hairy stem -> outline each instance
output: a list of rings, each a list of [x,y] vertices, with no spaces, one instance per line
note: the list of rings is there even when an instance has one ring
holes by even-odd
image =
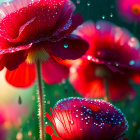
[[[44,120],[43,113],[44,115],[43,106],[43,92],[42,88],[41,73],[41,65],[39,60],[37,61],[36,62],[36,69],[37,73],[38,87],[38,98],[39,108],[38,115],[39,113],[39,118],[40,126],[39,124],[40,132],[40,140],[44,140]]]

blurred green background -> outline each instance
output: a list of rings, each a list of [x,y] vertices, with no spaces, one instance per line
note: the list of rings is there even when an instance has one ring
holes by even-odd
[[[5,70],[0,73],[0,109],[3,108],[6,112],[9,119],[5,125],[8,132],[6,140],[39,140],[38,120],[37,116],[38,112],[37,99],[37,94],[36,96],[37,88],[35,83],[33,87],[26,89],[18,89],[14,88],[6,83],[4,76]],[[135,28],[134,24],[129,24],[121,19],[118,15],[116,7],[116,0],[73,0],[77,8],[75,12],[81,13],[86,21],[91,20],[95,22],[99,20],[105,20],[110,21],[118,25],[127,29],[132,33],[140,40],[140,25],[137,25],[137,33],[134,28]],[[135,99],[117,102],[112,102],[115,106],[121,109],[124,114],[125,114],[129,124],[129,128],[127,132],[125,137],[129,138],[129,140],[140,140],[140,111],[139,107],[140,103],[140,85],[135,84],[130,81],[133,86],[137,91],[137,95]],[[50,108],[53,107],[56,102],[60,99],[68,97],[76,96],[80,96],[80,94],[76,92],[67,80],[62,83],[54,85],[48,85],[44,83],[45,102],[45,106],[46,112],[50,112]],[[50,123],[46,118],[45,125],[50,124]],[[11,121],[10,119],[13,114],[16,114]],[[47,135],[47,140],[51,139],[49,135]],[[15,106],[11,109],[11,105]],[[0,0],[1,3],[5,0]],[[120,81],[121,83],[121,78]]]

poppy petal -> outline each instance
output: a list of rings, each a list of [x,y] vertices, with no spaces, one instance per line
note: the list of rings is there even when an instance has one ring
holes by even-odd
[[[62,10],[59,18],[56,25],[54,30],[58,31],[56,32],[55,33],[55,34],[69,29],[71,27],[73,18],[72,14],[75,9],[75,7],[73,3],[71,2],[69,2],[67,1],[64,6],[63,10]]]
[[[140,84],[140,73],[135,71],[134,72],[134,73],[131,78],[132,81],[137,84]]]
[[[82,16],[80,14],[76,14],[72,16],[72,24],[68,30],[64,31],[67,35],[68,35],[80,25],[82,24],[84,20]]]
[[[53,45],[53,55],[57,56],[55,57],[60,57],[62,59],[75,59],[79,58],[83,55],[84,55],[88,48],[88,43],[80,38],[80,37],[73,35],[71,35],[67,38],[63,39],[60,41],[51,45]]]
[[[20,64],[18,68],[12,71],[7,70],[6,73],[6,78],[7,82],[15,87],[24,88],[26,88],[32,86],[34,84],[36,77],[35,65],[31,64],[28,64],[25,62],[21,64],[21,66]]]
[[[54,133],[54,131],[52,127],[48,125],[48,126],[45,127],[45,132],[50,135],[53,135]]]
[[[95,25],[94,24],[94,23],[89,21],[89,22],[84,23],[76,29],[73,33],[78,36],[79,36],[83,39],[87,41],[90,45],[90,46],[93,45],[93,41],[95,40],[97,34],[97,30]]]
[[[48,125],[48,126],[45,127],[45,132],[50,135],[51,135],[52,140],[64,140],[58,137],[54,134],[54,131],[52,127]]]
[[[109,81],[109,92],[111,93],[110,96],[111,100],[116,101],[123,99],[126,99],[128,96],[131,100],[132,99],[136,96],[136,92],[128,82],[129,81],[121,79],[121,83],[119,77],[118,79],[113,79]]]
[[[76,61],[75,62],[70,69],[70,79],[69,79],[72,84],[77,91],[85,97],[91,98],[89,97],[95,98],[99,98],[104,97],[105,90],[104,89],[104,83],[102,79],[95,76],[96,66],[97,65],[92,62],[85,60],[80,59]]]
[[[3,55],[1,55],[0,63],[1,67],[5,67],[9,70],[13,70],[17,68],[21,63],[25,61],[26,58],[25,51],[18,51],[20,52],[10,53],[12,54],[8,53]]]
[[[44,81],[49,84],[55,84],[61,82],[65,79],[68,78],[69,72],[68,68],[65,66],[61,64],[60,64],[52,58],[50,56],[49,60],[46,60],[48,61],[42,63],[42,72]]]
[[[3,54],[9,53],[13,53],[19,51],[26,50],[30,48],[31,48],[32,44],[33,43],[31,43],[27,45],[21,45],[17,44],[20,46],[18,46],[14,43],[9,42],[8,40],[1,36],[0,37],[0,55]]]
[[[70,18],[71,13],[74,11],[73,7],[75,6],[68,0],[63,0],[65,1],[59,0],[54,1],[50,0],[27,0],[16,0],[14,1],[6,2],[2,4],[0,8],[2,13],[0,17],[1,17],[0,28],[0,33],[4,36],[8,38],[12,41],[22,41],[26,39],[26,43],[28,41],[40,39],[40,37],[47,37],[45,36],[49,34],[49,31],[53,30],[62,14],[63,9],[65,9],[69,11],[70,12],[66,12],[65,18]],[[67,4],[71,8],[66,8],[68,7]],[[65,12],[63,12],[63,16],[64,14]],[[24,28],[21,27],[25,26],[24,27]]]

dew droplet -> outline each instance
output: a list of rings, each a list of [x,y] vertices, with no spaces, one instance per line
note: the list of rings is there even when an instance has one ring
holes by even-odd
[[[73,119],[72,121],[71,119],[70,124],[73,125],[74,123]]]
[[[103,14],[102,19],[105,19],[105,16]]]
[[[68,44],[66,43],[64,43],[64,48],[68,48]]]
[[[18,99],[18,104],[21,105],[22,104],[22,100],[20,95]]]
[[[111,19],[113,16],[112,12],[110,15]]]
[[[135,63],[134,59],[133,61],[132,59],[129,63],[129,65],[134,65]]]
[[[77,117],[78,117],[77,113],[76,116]]]
[[[89,2],[87,2],[87,6],[91,6],[91,3]]]

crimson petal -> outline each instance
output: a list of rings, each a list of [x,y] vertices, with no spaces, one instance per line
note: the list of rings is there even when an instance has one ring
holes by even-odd
[[[35,83],[36,76],[35,65],[28,64],[25,62],[21,64],[21,66],[20,64],[18,68],[12,71],[7,70],[6,73],[6,78],[7,82],[15,87],[24,88],[26,88],[32,85],[33,85],[34,81]]]
[[[62,32],[60,32],[68,35],[71,33],[72,33],[72,31],[76,29],[78,26],[82,24],[84,20],[82,16],[80,14],[76,14],[71,17],[71,21],[67,21],[70,22],[72,22],[70,28],[69,25],[71,24],[67,23],[64,27],[66,29]]]
[[[80,25],[84,22],[84,21],[83,17],[79,14],[76,14],[72,16],[72,23],[71,27],[67,30],[64,32],[68,35]]]
[[[104,84],[104,80],[100,78],[99,78],[95,75],[96,71],[96,64],[95,64],[92,62],[85,60],[79,59],[78,61],[77,59],[70,69],[70,79],[69,79],[74,88],[79,92],[85,97],[92,98],[99,98],[104,97],[105,93]]]
[[[129,83],[128,80],[123,79],[122,78],[120,83],[120,78],[116,79],[118,78],[113,78],[113,79],[109,81],[109,86],[110,98],[115,101],[121,100],[122,99],[126,99],[128,96],[131,100],[132,99],[136,96],[136,92],[133,88]]]
[[[13,70],[17,68],[19,64],[20,65],[23,61],[24,62],[26,58],[25,51],[21,51],[19,52],[12,53],[10,54],[8,53],[1,56],[0,63],[0,67],[5,67],[9,70]]]
[[[63,82],[61,81],[65,79],[68,77],[69,71],[67,67],[61,64],[60,64],[52,58],[48,58],[50,59],[48,60],[47,61],[42,63],[42,72],[44,81],[49,84],[55,84],[59,82]]]
[[[60,41],[56,43],[51,44],[53,45],[53,53],[56,57],[60,57],[62,59],[75,59],[79,58],[83,55],[85,54],[85,53],[88,49],[88,44],[87,42],[83,40],[79,37],[75,35],[71,35],[67,38],[63,39]]]
[[[66,9],[65,5],[71,4],[69,0],[58,0],[54,1],[50,0],[27,0],[16,0],[8,3],[3,3],[0,8],[1,12],[0,16],[1,20],[0,25],[0,33],[4,36],[10,39],[12,40],[10,41],[22,41],[26,39],[26,41],[30,41],[40,39],[40,37],[43,37],[47,35],[49,31],[53,30],[56,25],[56,24],[60,17],[64,8]],[[71,14],[74,10],[73,5],[72,3],[71,6],[68,13],[67,13],[65,17],[69,17],[69,19]],[[24,27],[24,28],[21,27],[25,26]]]

